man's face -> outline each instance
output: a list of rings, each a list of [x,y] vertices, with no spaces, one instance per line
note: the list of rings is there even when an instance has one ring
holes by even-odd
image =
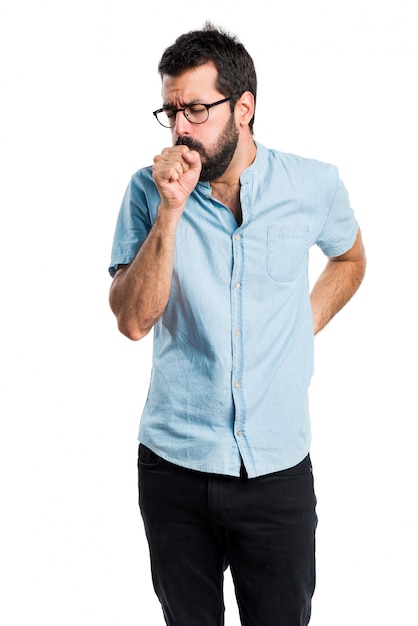
[[[227,169],[234,155],[238,142],[239,134],[229,101],[209,109],[209,119],[202,124],[194,124],[188,121],[181,111],[177,114],[175,126],[171,129],[173,145],[183,144],[200,153],[202,161],[201,181],[210,181],[218,179]],[[215,83],[217,76],[217,70],[211,63],[188,71],[178,77],[164,76],[162,85],[163,101],[164,106],[171,106],[175,108],[181,108],[193,103],[200,103],[209,104],[224,98],[225,94],[220,93],[215,87]]]

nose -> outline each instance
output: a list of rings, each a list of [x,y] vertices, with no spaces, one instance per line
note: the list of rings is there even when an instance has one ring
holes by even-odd
[[[183,112],[179,111],[176,115],[176,119],[174,129],[175,133],[179,136],[190,134],[190,128],[191,124],[185,116]]]

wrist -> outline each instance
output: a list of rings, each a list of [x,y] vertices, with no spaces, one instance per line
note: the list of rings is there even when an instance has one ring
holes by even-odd
[[[175,235],[177,230],[178,225],[180,221],[181,217],[183,211],[170,210],[166,210],[160,205],[154,225],[154,228],[158,230],[162,234],[171,235]]]

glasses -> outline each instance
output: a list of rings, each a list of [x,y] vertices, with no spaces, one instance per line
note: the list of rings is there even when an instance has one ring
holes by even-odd
[[[182,112],[183,114],[190,123],[199,124],[206,122],[209,117],[209,109],[213,107],[231,100],[231,97],[225,98],[210,104],[197,103],[189,105],[183,108],[164,107],[153,112],[153,114],[159,123],[166,128],[172,128],[175,126],[177,113]]]

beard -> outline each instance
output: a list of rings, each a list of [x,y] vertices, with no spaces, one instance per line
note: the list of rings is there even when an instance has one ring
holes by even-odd
[[[207,182],[218,179],[227,169],[233,157],[238,143],[239,133],[235,125],[233,115],[231,115],[229,122],[218,139],[213,150],[209,153],[205,148],[202,143],[187,136],[178,137],[175,145],[185,145],[199,153],[202,161],[202,169],[199,178],[200,182]]]

